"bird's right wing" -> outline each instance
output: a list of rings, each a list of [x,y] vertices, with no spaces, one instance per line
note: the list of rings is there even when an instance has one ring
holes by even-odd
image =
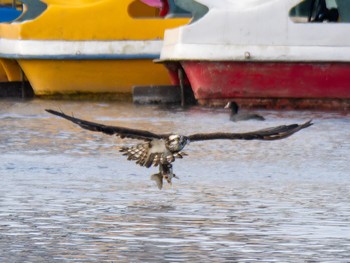
[[[118,136],[122,138],[128,138],[144,140],[148,141],[154,139],[160,139],[165,137],[167,135],[162,135],[153,133],[148,131],[117,126],[110,126],[84,120],[71,116],[64,114],[64,113],[49,109],[45,110],[50,113],[58,116],[68,120],[78,125],[82,128],[88,130],[97,132],[101,132],[110,135],[114,135]]]
[[[222,139],[237,140],[277,140],[281,139],[286,138],[299,131],[314,124],[310,120],[302,124],[283,125],[255,131],[251,132],[243,133],[223,133],[219,132],[215,133],[201,133],[189,135],[188,137],[191,142],[195,141],[214,140]]]

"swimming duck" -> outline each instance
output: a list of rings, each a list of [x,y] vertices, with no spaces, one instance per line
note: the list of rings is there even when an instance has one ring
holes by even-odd
[[[152,175],[151,179],[156,181],[158,188],[162,189],[164,178],[170,185],[172,182],[172,178],[178,178],[173,172],[172,164],[177,158],[182,158],[188,154],[181,151],[191,142],[214,140],[277,140],[286,138],[299,131],[312,125],[311,120],[301,124],[283,125],[255,131],[243,133],[225,133],[221,132],[211,133],[198,133],[189,135],[167,134],[163,134],[153,133],[149,131],[117,126],[110,126],[80,119],[51,109],[45,110],[50,113],[68,120],[78,125],[84,129],[96,132],[101,132],[110,135],[115,135],[121,138],[129,138],[143,141],[143,142],[130,147],[125,146],[119,147],[119,151],[125,156],[127,156],[127,160],[134,161],[139,165],[148,168],[152,166],[159,166],[159,173]]]
[[[250,120],[257,120],[264,121],[265,119],[264,117],[255,113],[244,113],[239,112],[239,107],[237,103],[233,101],[229,102],[228,102],[224,108],[229,108],[231,109],[230,120],[235,122],[239,121]]]

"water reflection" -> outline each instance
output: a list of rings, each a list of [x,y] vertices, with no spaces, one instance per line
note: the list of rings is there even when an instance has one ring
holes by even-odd
[[[347,262],[350,258],[350,187],[348,181],[350,166],[348,159],[350,150],[349,115],[342,113],[264,111],[267,122],[232,123],[228,121],[228,114],[225,110],[195,107],[187,110],[159,108],[155,106],[137,106],[125,103],[96,103],[34,100],[29,102],[2,101],[0,105],[0,171],[2,188],[0,192],[0,262],[293,262]],[[193,143],[185,149],[191,155],[175,163],[176,174],[182,178],[160,192],[148,177],[156,170],[148,170],[127,161],[114,150],[120,139],[82,130],[67,122],[44,113],[45,108],[59,108],[83,118],[109,123],[114,123],[161,132],[178,131],[189,133],[204,131],[244,131],[293,122],[300,122],[310,118],[314,119],[314,126],[283,141],[267,142],[237,142]]]

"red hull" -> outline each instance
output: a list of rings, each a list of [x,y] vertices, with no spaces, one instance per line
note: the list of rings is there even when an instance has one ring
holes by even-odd
[[[303,99],[307,101],[327,101],[331,100],[335,101],[350,102],[350,63],[329,63],[273,62],[230,62],[220,61],[216,62],[202,61],[182,61],[181,64],[184,69],[193,91],[196,99],[200,101],[218,101],[231,99],[246,100],[286,100],[290,101]],[[178,84],[174,70],[177,64],[167,65],[174,84]]]

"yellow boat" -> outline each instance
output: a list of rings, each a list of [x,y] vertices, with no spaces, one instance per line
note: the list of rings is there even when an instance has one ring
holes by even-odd
[[[0,82],[4,82],[19,81],[21,80],[21,72],[20,68],[18,64],[15,60],[12,60],[0,58]],[[18,16],[19,12],[15,7],[15,2],[12,0],[0,0],[0,22],[4,22],[6,21],[15,19]]]
[[[130,93],[133,85],[167,85],[171,83],[166,70],[163,65],[155,64],[151,61],[159,57],[163,36],[165,29],[177,27],[188,22],[189,17],[174,17],[164,18],[159,16],[159,10],[136,0],[21,0],[24,5],[22,15],[11,23],[0,23],[0,61],[4,68],[12,67],[12,71],[3,71],[2,75],[11,74],[13,79],[20,77],[15,74],[16,60],[31,84],[36,95],[74,94],[89,93]]]

